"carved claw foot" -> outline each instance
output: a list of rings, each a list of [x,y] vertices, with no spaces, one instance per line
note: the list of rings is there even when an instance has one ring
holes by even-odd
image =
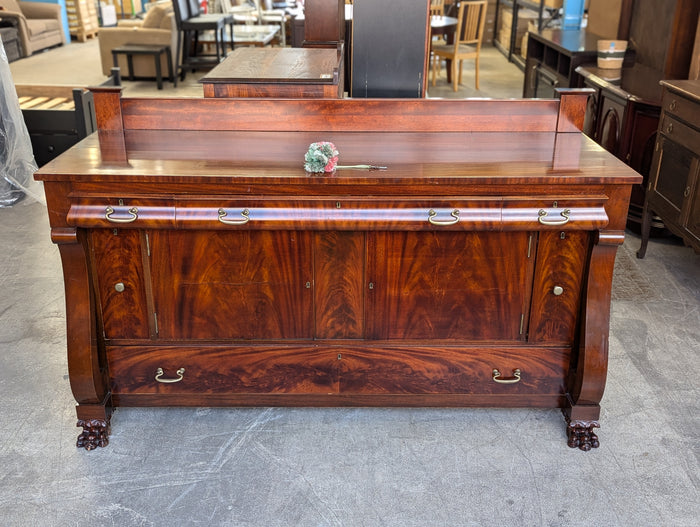
[[[584,451],[588,451],[592,448],[599,448],[599,441],[597,436],[593,431],[594,428],[599,428],[600,426],[598,421],[571,421],[567,419],[567,434],[568,438],[567,445],[572,448],[578,448]]]
[[[108,438],[110,431],[110,426],[109,421],[98,419],[84,420],[78,419],[77,426],[83,428],[83,432],[79,434],[77,441],[77,447],[84,448],[89,451],[98,447],[106,447],[109,442]]]

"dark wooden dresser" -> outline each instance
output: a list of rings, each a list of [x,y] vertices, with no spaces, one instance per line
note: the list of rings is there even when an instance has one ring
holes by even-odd
[[[642,175],[643,182],[633,187],[628,218],[628,227],[636,232],[641,231],[643,205],[653,154],[661,106],[662,89],[659,83],[661,72],[638,63],[633,63],[619,69],[601,69],[593,65],[579,67],[576,71],[584,80],[584,85],[595,90],[589,100],[583,131],[607,150],[625,162]],[[657,216],[652,222],[653,226],[663,230],[664,226]]]
[[[77,445],[90,449],[107,444],[113,406],[480,406],[561,408],[567,420],[568,445],[586,450],[599,445],[596,434],[607,369],[610,293],[616,249],[623,241],[630,186],[640,180],[638,174],[580,132],[588,93],[564,93],[561,100],[185,99],[122,99],[118,90],[101,88],[94,92],[100,130],[37,172],[45,187],[53,241],[60,247],[66,289],[69,375],[82,431]],[[306,174],[302,163],[310,142],[332,141],[340,152],[340,165],[375,164],[386,170],[339,169],[329,174]]]
[[[642,233],[642,243],[637,257],[641,258],[645,256],[651,225],[652,213],[659,215],[669,230],[683,239],[685,243],[700,253],[700,81],[662,81],[663,91],[662,109],[655,149],[644,206]]]

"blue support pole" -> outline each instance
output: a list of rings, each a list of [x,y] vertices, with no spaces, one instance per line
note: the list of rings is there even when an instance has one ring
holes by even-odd
[[[584,0],[564,0],[563,9],[563,14],[562,29],[567,30],[576,30],[580,29],[582,24],[584,11]]]

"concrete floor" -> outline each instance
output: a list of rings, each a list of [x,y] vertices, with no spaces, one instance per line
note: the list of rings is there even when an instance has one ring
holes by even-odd
[[[602,404],[600,448],[587,453],[567,448],[564,422],[559,410],[499,409],[317,409],[313,408],[195,409],[118,409],[113,417],[109,447],[90,452],[76,449],[75,407],[67,378],[65,312],[60,259],[56,246],[50,242],[46,209],[29,199],[0,210],[0,495],[0,526],[186,526],[550,526],[693,526],[700,516],[699,467],[700,439],[697,361],[700,350],[700,257],[672,240],[651,240],[645,260],[634,257],[640,239],[631,233],[618,253],[613,292],[608,385]],[[489,58],[495,76],[506,78],[513,67],[496,51]],[[21,61],[13,64],[13,73],[24,68]],[[521,85],[511,83],[510,90],[517,95]],[[490,85],[484,76],[482,92]]]

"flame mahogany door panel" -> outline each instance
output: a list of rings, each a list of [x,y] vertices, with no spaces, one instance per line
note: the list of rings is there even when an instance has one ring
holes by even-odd
[[[113,229],[96,229],[90,232],[90,240],[95,281],[105,339],[148,339],[152,331],[149,327],[149,314],[146,291],[145,269],[143,260],[142,237],[139,230]]]
[[[155,310],[157,314],[159,338],[180,340],[261,339],[309,339],[313,338],[312,257],[312,233],[293,231],[264,231],[233,230],[229,231],[152,231],[150,245]]]
[[[530,297],[529,287],[532,277],[534,258],[528,258],[529,233],[525,232],[395,232],[372,232],[369,253],[368,272],[370,284],[368,326],[368,336],[374,339],[398,339],[463,340],[470,342],[499,341],[515,342],[523,339],[522,320],[526,319]]]

